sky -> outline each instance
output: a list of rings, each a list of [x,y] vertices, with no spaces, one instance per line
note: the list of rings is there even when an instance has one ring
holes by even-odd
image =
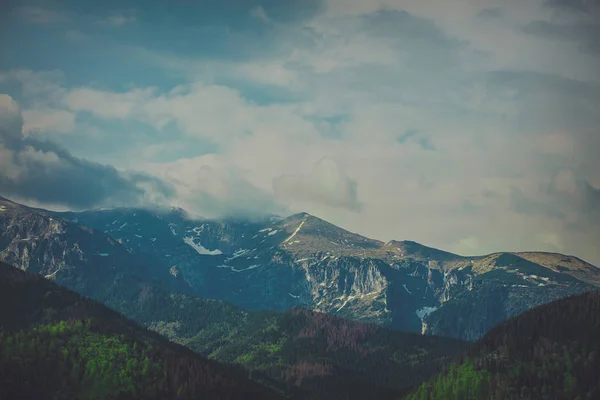
[[[282,215],[305,211],[354,232],[380,240],[411,240],[468,256],[500,251],[553,251],[575,255],[600,266],[600,3],[596,0],[380,0],[194,0],[7,1],[0,8],[0,195],[28,204],[59,210],[122,206],[174,205],[204,217]]]

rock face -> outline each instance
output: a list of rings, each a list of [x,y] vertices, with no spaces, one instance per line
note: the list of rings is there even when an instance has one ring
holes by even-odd
[[[115,239],[91,228],[53,215],[47,211],[29,208],[0,198],[0,260],[11,264],[31,273],[39,274],[69,288],[98,299],[103,299],[107,297],[115,278],[126,276],[141,280],[158,282],[165,287],[183,291],[187,290],[186,283],[171,276],[164,268],[162,262],[142,253],[136,254]]]
[[[600,286],[600,269],[574,257],[550,253],[500,253],[477,257],[463,257],[408,241],[392,241],[385,243],[352,233],[306,213],[297,214],[284,219],[268,218],[259,221],[191,219],[181,210],[154,211],[134,209],[115,209],[82,212],[47,214],[61,226],[73,226],[80,233],[93,227],[111,249],[102,247],[86,249],[82,254],[89,259],[93,253],[115,253],[114,246],[118,247],[123,257],[144,258],[154,262],[152,269],[157,275],[159,269],[197,295],[226,301],[249,310],[281,310],[299,306],[356,320],[372,322],[397,329],[473,340],[481,336],[494,325],[533,306]],[[26,269],[32,258],[24,252],[21,241],[29,236],[20,231],[22,223],[12,218],[12,222],[6,223],[8,212],[4,211],[0,216],[3,229],[0,257]],[[77,262],[77,250],[63,246],[47,253],[46,260],[64,260],[64,269]],[[60,229],[48,221],[42,230],[48,243],[61,237]],[[55,272],[41,260],[36,262],[41,273],[47,275]],[[17,207],[27,214],[35,211],[5,202],[6,207]],[[101,262],[106,259],[99,256],[93,259]],[[81,247],[82,240],[72,240]]]

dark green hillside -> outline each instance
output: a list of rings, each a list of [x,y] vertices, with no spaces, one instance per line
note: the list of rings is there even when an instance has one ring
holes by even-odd
[[[249,380],[245,371],[207,360],[180,346],[170,343],[155,333],[144,329],[104,306],[58,286],[37,275],[31,275],[5,264],[0,262],[0,372],[0,399],[19,399],[201,399],[280,398],[275,392]]]
[[[556,301],[537,307],[507,321],[493,329],[470,349],[460,364],[453,364],[441,375],[425,384],[406,398],[411,400],[434,399],[535,399],[594,400],[600,398],[600,293],[590,292]]]
[[[229,324],[217,324],[204,330],[185,342],[189,347],[222,362],[234,363],[265,373],[272,378],[309,391],[314,398],[358,399],[395,397],[436,373],[441,367],[468,347],[468,343],[458,340],[394,331],[374,325],[346,320],[326,314],[298,308],[282,314],[265,312],[249,314],[244,323],[233,326]]]

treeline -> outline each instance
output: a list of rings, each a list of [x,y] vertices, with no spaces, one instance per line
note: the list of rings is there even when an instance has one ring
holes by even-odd
[[[600,293],[591,292],[560,300],[538,307],[511,319],[495,328],[471,348],[461,363],[452,365],[434,379],[423,384],[406,398],[410,400],[439,399],[492,399],[496,400],[513,399],[592,400],[600,398]]]

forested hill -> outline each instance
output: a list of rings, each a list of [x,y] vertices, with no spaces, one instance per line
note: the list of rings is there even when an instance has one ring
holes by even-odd
[[[275,391],[248,379],[246,371],[208,360],[183,347],[169,342],[157,334],[143,328],[104,306],[58,286],[40,276],[27,273],[0,262],[0,396],[2,400],[19,399],[174,399],[275,399],[282,398]]]
[[[452,365],[435,379],[425,384],[405,399],[420,399],[535,399],[594,400],[600,398],[600,293],[595,291],[555,301],[528,311],[497,326],[471,348],[461,363]]]

